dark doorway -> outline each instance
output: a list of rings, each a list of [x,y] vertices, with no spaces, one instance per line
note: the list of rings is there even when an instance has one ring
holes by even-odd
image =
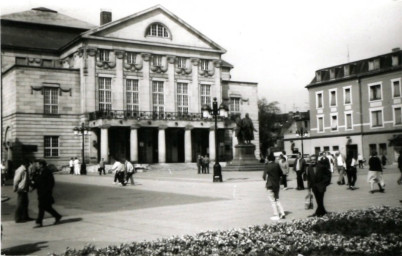
[[[350,144],[352,145],[347,145],[346,147],[346,151],[347,157],[350,155],[352,155],[356,160],[358,156],[358,148],[357,144]]]
[[[169,128],[167,129],[166,130],[166,159],[167,163],[183,163],[185,158],[184,153],[184,129],[174,128]]]
[[[196,161],[198,155],[203,155],[203,156],[210,152],[208,151],[209,147],[209,129],[205,128],[206,129],[193,129],[191,133],[192,145],[192,162]]]
[[[130,155],[130,128],[128,127],[110,127],[109,130],[108,138],[110,157],[114,159],[116,159],[122,161],[125,159],[129,159]]]
[[[149,127],[145,128],[140,128],[138,131],[138,145],[139,159],[139,163],[146,163],[150,164],[159,162],[158,161],[158,128],[154,128]]]

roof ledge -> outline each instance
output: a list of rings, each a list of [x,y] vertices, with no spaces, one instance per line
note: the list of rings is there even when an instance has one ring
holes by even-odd
[[[46,12],[58,13],[59,12],[43,7],[38,7],[36,8],[32,8],[32,10]]]

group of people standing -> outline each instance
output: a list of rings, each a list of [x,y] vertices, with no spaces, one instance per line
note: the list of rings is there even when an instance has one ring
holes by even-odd
[[[25,160],[20,167],[16,169],[13,182],[13,189],[17,194],[17,204],[15,214],[15,222],[20,223],[34,220],[29,217],[28,210],[29,201],[28,196],[29,192],[36,189],[38,197],[38,214],[35,227],[42,227],[42,223],[45,211],[51,214],[55,219],[54,224],[58,224],[62,217],[52,206],[55,202],[52,194],[55,183],[52,171],[45,160],[37,160],[29,162]]]
[[[197,160],[197,164],[198,174],[209,174],[209,168],[210,160],[208,154],[204,156],[200,155],[198,155]]]
[[[69,162],[70,174],[79,175],[86,175],[86,165],[84,160],[81,164],[81,162],[76,156],[75,158],[71,158]]]
[[[132,163],[129,161],[125,159],[122,160],[116,159],[112,167],[112,171],[114,174],[114,184],[119,184],[122,186],[126,186],[130,180],[130,185],[135,185],[134,179],[133,175],[134,175],[136,171]]]

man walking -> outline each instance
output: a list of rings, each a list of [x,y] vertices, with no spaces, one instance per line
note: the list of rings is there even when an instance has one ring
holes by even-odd
[[[45,160],[38,160],[39,166],[39,171],[34,183],[33,188],[37,190],[38,198],[38,206],[39,210],[38,215],[36,222],[37,225],[34,227],[42,227],[42,223],[45,211],[51,214],[55,219],[54,225],[59,223],[62,216],[51,206],[55,203],[52,193],[55,183],[54,179],[53,174],[49,169]]]
[[[102,173],[102,171],[104,175],[106,175],[105,172],[105,164],[104,159],[103,157],[99,163],[99,166],[98,171],[100,176]]]
[[[305,161],[300,151],[294,165],[294,171],[296,172],[297,178],[297,190],[304,190],[304,185],[303,178],[302,176],[305,171],[306,162]]]
[[[74,161],[72,157],[69,162],[70,174],[74,174]]]
[[[112,172],[114,172],[114,184],[117,184],[117,180],[122,186],[124,186],[126,185],[124,178],[124,166],[120,161],[116,159],[112,167]]]
[[[338,169],[339,176],[337,184],[340,185],[345,185],[345,181],[344,177],[346,173],[346,162],[344,158],[340,153],[339,150],[336,154],[336,158],[335,160],[337,171]]]
[[[13,185],[14,192],[18,193],[17,194],[17,205],[15,213],[15,221],[16,223],[20,223],[32,220],[34,220],[28,216],[28,207],[29,201],[28,197],[29,185],[29,177],[27,167],[29,166],[29,162],[24,162],[15,172],[14,180]]]
[[[134,182],[133,176],[135,172],[135,171],[134,167],[131,162],[126,160],[125,163],[126,173],[127,171],[126,178],[126,183],[127,185],[130,178],[131,185],[132,185],[136,184]]]

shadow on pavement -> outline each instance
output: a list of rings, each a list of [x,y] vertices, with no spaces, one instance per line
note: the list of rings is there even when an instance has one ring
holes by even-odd
[[[60,220],[59,224],[58,225],[70,223],[82,221],[84,219],[82,218],[71,218],[69,219],[64,219]]]
[[[49,243],[46,241],[41,241],[43,242],[30,243],[16,246],[8,248],[2,249],[1,252],[2,255],[30,255],[43,249],[49,247],[45,244]]]

